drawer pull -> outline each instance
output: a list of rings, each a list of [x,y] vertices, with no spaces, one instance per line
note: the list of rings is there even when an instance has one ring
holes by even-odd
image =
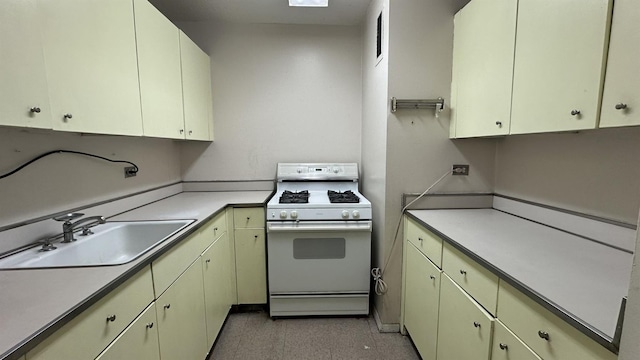
[[[114,322],[116,319],[116,315],[114,314],[115,315],[108,316],[106,319],[107,322]]]
[[[246,218],[247,222],[250,221],[250,217],[248,217]]]
[[[479,328],[481,327],[481,324],[479,322],[475,322],[475,320],[473,323],[474,327]]]
[[[206,258],[205,263],[207,263],[207,264],[211,262],[211,259],[207,259]]]
[[[167,309],[170,309],[171,305],[170,302],[169,304],[166,304],[162,307],[166,310]]]
[[[424,239],[420,237],[419,236],[418,241],[420,241],[422,243]]]
[[[146,324],[146,328],[149,329],[153,328],[154,324],[155,323],[151,322]]]
[[[571,111],[571,115],[573,116],[577,116],[581,114],[581,111],[576,109],[575,109]]]
[[[41,108],[37,107],[31,107],[30,110],[31,113],[39,113],[41,112]]]
[[[217,232],[218,231],[218,227],[214,227],[213,231],[214,229],[214,232]]]
[[[504,351],[508,350],[508,345],[503,343],[501,343],[500,342],[499,347],[501,350],[506,350]]]
[[[460,270],[460,274],[465,275],[467,274],[467,271],[462,269]]]
[[[623,103],[619,103],[615,105],[615,109],[618,110],[623,110],[627,108],[627,104]]]
[[[547,341],[549,341],[549,333],[547,332],[542,331],[538,331],[538,333],[539,337]]]
[[[429,276],[431,280],[435,280],[436,279],[435,276],[431,275],[429,275]]]

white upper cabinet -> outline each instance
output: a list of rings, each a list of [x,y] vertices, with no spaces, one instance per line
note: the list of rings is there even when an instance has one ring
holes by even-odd
[[[605,84],[600,123],[600,127],[608,127],[634,125],[640,125],[640,114],[638,107],[640,107],[640,73],[639,69],[640,59],[640,3],[636,0],[616,0],[613,17]]]
[[[609,29],[613,0],[519,0],[518,10],[512,106],[511,134],[588,129],[594,129],[598,124],[600,103],[608,45]]]
[[[182,72],[182,87],[184,106],[184,119],[186,139],[191,140],[213,140],[212,92],[211,87],[210,64],[210,57],[205,53],[190,39],[180,30],[180,41]]]
[[[516,30],[517,0],[473,0],[455,15],[453,66],[452,99],[451,105],[452,117],[450,138],[459,138],[479,136],[504,135],[509,133],[515,36]]]
[[[180,54],[179,31],[175,25],[146,0],[134,0],[135,23],[142,111],[144,136],[181,139],[185,139],[184,128]]]
[[[0,5],[0,108],[3,112],[0,116],[0,125],[41,128],[51,128],[51,115],[47,85],[45,68],[37,10],[36,0],[1,0]]]
[[[123,135],[142,135],[142,124],[133,10],[132,0],[39,0],[43,39],[44,52],[52,114],[53,128],[57,130]]]

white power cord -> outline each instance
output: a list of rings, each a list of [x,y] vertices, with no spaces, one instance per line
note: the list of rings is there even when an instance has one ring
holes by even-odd
[[[422,193],[412,201],[402,208],[400,216],[393,240],[392,246],[390,252],[385,261],[382,268],[374,268],[370,271],[374,281],[374,290],[377,295],[382,295],[386,293],[388,289],[388,285],[384,281],[382,277],[395,248],[397,242],[397,238],[399,233],[399,229],[402,223],[403,216],[405,212],[411,205],[419,200],[423,197],[434,187],[447,177],[447,176],[452,174],[452,170],[450,170],[445,173]]]

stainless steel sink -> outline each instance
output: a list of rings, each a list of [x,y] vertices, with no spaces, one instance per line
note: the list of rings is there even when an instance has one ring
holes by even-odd
[[[87,235],[76,235],[77,241],[69,243],[55,243],[57,250],[47,251],[40,251],[40,247],[32,248],[10,256],[0,259],[0,269],[46,268],[114,265],[124,264],[137,258],[161,243],[193,222],[195,220],[170,220],[162,221],[109,222],[92,228],[93,234]]]

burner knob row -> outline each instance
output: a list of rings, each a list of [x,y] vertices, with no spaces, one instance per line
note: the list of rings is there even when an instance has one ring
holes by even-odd
[[[358,210],[354,210],[351,214],[354,219],[358,219],[360,216],[360,214]],[[347,219],[349,218],[350,214],[347,210],[343,210],[342,213],[342,218]]]
[[[290,215],[291,219],[296,219],[298,218],[298,214],[297,211],[293,210],[295,211],[291,211]],[[284,210],[280,212],[280,218],[282,219],[286,219],[288,214],[287,215],[287,211],[284,211]]]

